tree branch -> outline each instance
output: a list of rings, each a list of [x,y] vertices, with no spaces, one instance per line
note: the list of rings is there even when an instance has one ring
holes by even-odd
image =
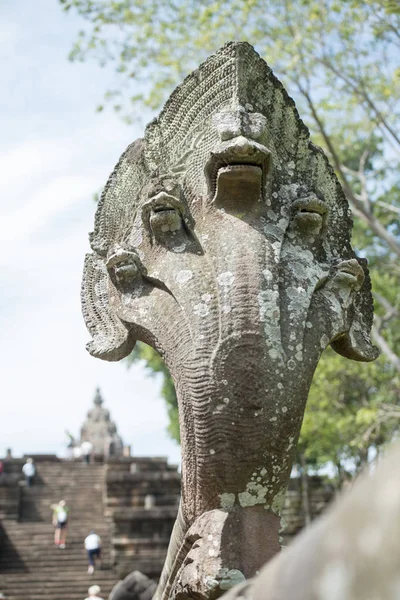
[[[378,329],[374,323],[372,330],[372,335],[373,339],[382,351],[385,356],[400,374],[400,358],[391,349],[386,341],[380,333]]]
[[[400,317],[400,314],[398,310],[393,306],[391,304],[387,299],[380,294],[376,292],[373,292],[373,295],[380,304],[384,307],[386,311],[386,315],[383,318],[384,321],[386,321],[393,317],[393,316]]]
[[[384,116],[379,109],[371,99],[369,95],[362,86],[356,84],[350,79],[344,75],[342,71],[338,71],[327,58],[320,59],[322,64],[333,72],[337,77],[343,81],[353,89],[354,93],[364,100],[364,101],[375,114],[376,117],[382,124],[391,135],[396,142],[400,145],[400,139],[396,132],[392,128],[389,124]]]
[[[315,106],[308,92],[301,85],[297,80],[297,87],[306,100],[312,115],[330,153],[336,169],[342,182],[343,187],[346,195],[356,212],[364,221],[366,221],[375,234],[387,243],[393,252],[395,252],[400,258],[400,245],[393,236],[392,237],[381,223],[367,208],[361,200],[354,193],[342,168],[342,165],[330,138],[318,114]]]
[[[383,201],[377,201],[376,204],[393,212],[400,215],[400,208],[394,206]]]

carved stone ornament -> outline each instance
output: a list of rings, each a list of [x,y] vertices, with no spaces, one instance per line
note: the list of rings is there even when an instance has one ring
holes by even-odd
[[[92,356],[115,361],[127,356],[138,339],[154,347],[164,358],[175,382],[179,405],[182,446],[182,501],[157,597],[215,598],[235,583],[251,577],[278,550],[279,513],[289,477],[310,384],[321,353],[330,344],[339,353],[354,360],[371,361],[378,355],[369,338],[373,309],[366,261],[357,258],[350,244],[352,218],[344,193],[323,152],[309,141],[309,134],[287,92],[249,43],[228,43],[184,80],[172,94],[159,116],[147,126],[144,137],[128,147],[106,184],[96,215],[94,232],[90,236],[93,253],[86,256],[82,290],[83,315],[93,340],[87,347]]]

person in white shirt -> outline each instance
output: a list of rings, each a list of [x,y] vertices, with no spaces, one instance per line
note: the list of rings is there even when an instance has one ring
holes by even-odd
[[[22,471],[25,476],[27,487],[31,487],[35,473],[35,467],[33,463],[33,459],[32,458],[28,458],[22,468]]]
[[[101,588],[98,585],[94,585],[90,587],[89,586],[88,592],[89,596],[84,600],[104,600],[97,595],[101,592]]]
[[[93,448],[93,444],[89,441],[83,441],[80,447],[82,456],[83,456],[85,463],[88,464],[90,463],[90,459]]]
[[[73,457],[74,459],[78,459],[81,458],[82,454],[82,452],[80,446],[77,446],[73,448]]]
[[[89,565],[88,568],[88,573],[93,575],[95,564],[95,558],[99,559],[99,568],[101,568],[101,538],[92,530],[86,538],[84,542],[85,548],[87,552]]]

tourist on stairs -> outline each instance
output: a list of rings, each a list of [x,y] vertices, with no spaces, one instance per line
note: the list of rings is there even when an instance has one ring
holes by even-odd
[[[82,443],[80,447],[82,456],[83,456],[85,464],[89,464],[90,462],[91,455],[93,448],[93,444],[89,441],[87,440]]]
[[[90,587],[89,586],[88,593],[89,594],[88,597],[84,600],[104,600],[97,595],[100,593],[101,589],[98,585],[94,585]]]
[[[56,505],[51,505],[51,508],[53,508],[53,514],[52,521],[55,528],[54,542],[57,547],[61,548],[65,548],[67,531],[68,519],[68,515],[69,509],[66,505],[66,501],[62,500]]]
[[[84,543],[88,556],[88,563],[89,561],[88,572],[89,574],[93,574],[95,565],[95,558],[99,559],[99,567],[101,570],[101,538],[92,530],[89,534],[85,539]]]
[[[23,473],[25,476],[27,487],[31,487],[35,473],[35,467],[32,458],[28,458],[22,468]]]

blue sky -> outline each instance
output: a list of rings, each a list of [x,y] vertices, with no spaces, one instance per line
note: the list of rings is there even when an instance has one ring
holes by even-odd
[[[0,264],[2,280],[0,302],[0,364],[1,376],[0,457],[9,446],[16,455],[32,452],[63,452],[64,429],[76,433],[91,404],[95,388],[98,384],[125,443],[130,443],[136,455],[167,455],[175,463],[179,458],[179,449],[165,434],[167,419],[164,404],[159,394],[159,382],[148,378],[139,366],[127,370],[125,363],[105,363],[87,355],[85,344],[89,338],[81,316],[79,295],[83,258],[88,249],[88,232],[92,229],[95,206],[92,195],[100,190],[125,147],[143,133],[138,127],[126,126],[112,112],[96,113],[95,109],[107,87],[116,80],[112,70],[100,69],[95,63],[72,64],[67,61],[68,52],[82,23],[75,15],[62,13],[56,0],[11,0],[0,3],[0,194],[1,211]]]

